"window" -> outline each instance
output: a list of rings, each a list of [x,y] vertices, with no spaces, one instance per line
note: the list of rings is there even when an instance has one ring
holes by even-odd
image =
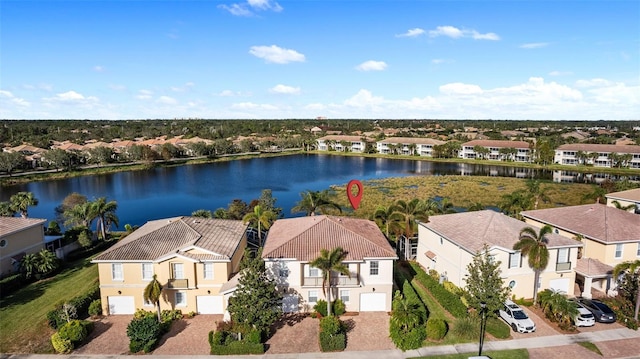
[[[181,263],[172,263],[172,273],[173,279],[184,279],[183,264]]]
[[[213,263],[203,263],[203,271],[204,279],[213,279],[214,277],[214,272]]]
[[[561,248],[559,249],[558,250],[557,263],[568,263],[569,261],[569,249],[567,248]]]
[[[153,263],[142,263],[142,279],[146,281],[151,281],[153,277]]]
[[[379,262],[377,261],[371,261],[370,264],[370,275],[378,275],[379,273]]]
[[[616,243],[615,252],[615,258],[617,259],[622,258],[623,252],[623,244],[619,244],[621,243],[617,244]]]
[[[124,280],[123,276],[123,272],[122,263],[112,263],[112,280],[122,281]]]
[[[318,300],[318,291],[314,290],[310,291],[308,291],[308,299],[309,303],[316,303]]]
[[[519,252],[515,252],[517,253],[511,253],[509,257],[509,268],[516,268],[521,266],[521,253]]]
[[[1,240],[0,241],[0,248],[2,248],[6,247],[7,243],[7,240],[3,239]]]
[[[313,267],[309,267],[309,276],[312,277],[320,277],[320,273],[318,269]]]
[[[516,281],[515,280],[511,280],[508,284],[509,288],[513,289],[516,285]]]
[[[640,257],[640,241],[637,245],[637,256]]]
[[[345,303],[349,302],[350,295],[349,290],[340,290],[340,299]]]
[[[175,293],[175,305],[178,306],[183,307],[187,305],[187,301],[186,292],[182,291],[179,291]]]
[[[279,277],[283,278],[287,278],[289,274],[289,272],[288,268],[279,268]]]

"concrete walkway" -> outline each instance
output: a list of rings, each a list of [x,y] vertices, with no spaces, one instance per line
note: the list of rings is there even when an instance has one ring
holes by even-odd
[[[477,342],[453,345],[431,346],[404,352],[396,349],[392,350],[372,351],[349,351],[333,353],[307,353],[273,354],[238,356],[224,356],[228,358],[239,358],[254,359],[258,358],[269,359],[291,359],[295,358],[310,359],[342,358],[347,359],[368,359],[377,358],[402,359],[433,355],[464,353],[475,354],[479,348]],[[594,332],[585,332],[577,334],[560,335],[497,341],[489,341],[484,344],[483,351],[515,349],[554,347],[564,346],[586,341],[594,343],[619,340],[634,339],[640,340],[640,331],[635,331],[625,328],[606,330]],[[14,354],[0,354],[0,359],[59,359],[66,356],[58,355]],[[153,355],[154,358],[165,359],[180,359],[213,358],[208,355]],[[92,358],[123,359],[131,356],[107,355],[68,355],[67,358]],[[624,358],[640,358],[640,353],[637,353]]]

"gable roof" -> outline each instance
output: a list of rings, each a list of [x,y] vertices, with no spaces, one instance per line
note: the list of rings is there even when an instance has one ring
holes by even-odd
[[[385,139],[378,141],[378,143],[384,143],[397,144],[395,143],[404,144],[425,144],[440,145],[446,142],[431,138],[406,137],[390,137]]]
[[[43,225],[46,221],[46,219],[27,218],[17,217],[0,217],[0,236],[7,236],[13,233],[19,232],[37,225]]]
[[[603,152],[630,153],[640,153],[640,146],[634,145],[621,145],[599,144],[593,144],[576,143],[572,144],[564,144],[558,147],[555,151],[560,151],[567,150],[572,151],[595,152]]]
[[[485,147],[508,148],[518,148],[529,149],[530,145],[528,142],[524,141],[495,140],[494,140],[473,140],[462,144],[461,146],[466,147],[480,146]]]
[[[205,260],[229,260],[238,249],[240,243],[246,233],[247,225],[238,220],[210,219],[191,217],[178,217],[173,218],[150,221],[95,258],[94,261],[154,261],[175,253],[198,261]],[[193,254],[185,251],[194,248],[201,249],[211,254]]]
[[[589,258],[581,258],[577,260],[575,271],[577,273],[587,277],[606,277],[611,275],[613,271],[613,267],[608,265],[601,262],[597,259]]]
[[[348,217],[321,215],[277,220],[271,227],[264,246],[262,258],[294,258],[300,261],[311,261],[319,256],[321,249],[330,250],[337,247],[342,247],[347,253],[345,261],[356,261],[368,258],[397,258],[396,254],[381,231],[374,222],[368,220]]]
[[[491,247],[500,247],[512,251],[514,244],[518,242],[521,229],[528,227],[532,227],[523,222],[493,210],[478,211],[431,216],[428,223],[419,223],[437,234],[459,245],[472,254],[480,252],[485,244]],[[568,247],[582,247],[581,242],[556,234],[549,234],[547,237],[549,241],[547,248]]]
[[[535,210],[520,212],[523,217],[532,219],[573,233],[580,234],[586,237],[606,244],[611,243],[634,241],[640,241],[640,220],[638,215],[622,210],[602,204],[589,204],[585,205],[572,206]]]
[[[623,200],[635,202],[640,202],[640,188],[636,188],[638,189],[634,189],[623,191],[610,193],[605,196],[608,197],[606,198]]]

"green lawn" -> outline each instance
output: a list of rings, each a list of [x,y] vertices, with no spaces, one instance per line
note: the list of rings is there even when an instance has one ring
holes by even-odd
[[[529,357],[528,351],[525,349],[512,349],[514,350],[492,351],[485,352],[482,354],[494,359],[528,359]],[[460,354],[440,355],[430,356],[416,357],[416,359],[420,358],[437,359],[466,359],[470,356],[477,355],[474,353],[468,353],[464,354]]]
[[[48,353],[54,351],[49,340],[54,331],[48,327],[46,317],[47,312],[53,309],[56,303],[63,302],[84,293],[90,286],[98,281],[98,274],[97,265],[91,263],[87,260],[76,262],[72,268],[66,269],[54,277],[33,283],[22,289],[0,300],[0,353],[20,352],[25,353]]]

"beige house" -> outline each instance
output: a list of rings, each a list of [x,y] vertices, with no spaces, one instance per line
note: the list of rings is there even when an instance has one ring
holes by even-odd
[[[596,167],[614,167],[615,165],[611,154],[616,154],[620,156],[629,156],[621,162],[624,162],[622,167],[635,168],[640,168],[640,146],[634,145],[588,144],[577,143],[573,144],[565,144],[558,147],[555,151],[554,162],[558,164],[569,165],[579,165],[583,164],[592,165]],[[581,153],[585,156],[580,156]]]
[[[333,150],[341,152],[346,152],[346,151],[358,153],[363,153],[366,149],[366,139],[361,136],[345,135],[328,135],[317,139],[317,147],[319,151],[328,151]]]
[[[332,300],[339,298],[345,302],[347,311],[390,311],[393,292],[393,263],[398,258],[386,238],[374,222],[356,218],[321,215],[277,220],[270,229],[262,254],[263,259],[277,281],[279,287],[285,294],[283,301],[283,310],[287,312],[310,311],[319,299],[327,300],[322,287],[322,272],[308,264],[319,256],[322,249],[331,250],[341,246],[347,253],[344,263],[349,267],[350,276],[334,274],[332,282]]]
[[[528,258],[511,248],[519,241],[520,230],[528,226],[523,222],[491,210],[474,212],[469,212],[434,216],[430,217],[428,223],[419,223],[417,256],[416,260],[427,270],[434,269],[449,281],[460,287],[466,287],[465,279],[468,274],[467,267],[472,261],[473,257],[487,246],[490,255],[496,260],[501,262],[500,268],[505,284],[511,288],[511,293],[517,297],[533,298],[534,272],[527,264]],[[549,288],[572,294],[575,278],[575,269],[578,250],[582,247],[581,243],[570,238],[551,233],[547,247],[550,253],[549,263],[546,269],[540,274],[539,290]]]
[[[435,146],[444,144],[446,142],[430,138],[397,137],[390,137],[376,143],[378,153],[385,154],[390,154],[397,150],[397,154],[408,155],[412,155],[416,154],[422,156],[433,157],[433,147]]]
[[[476,146],[487,148],[489,152],[483,158],[488,160],[505,161],[511,160],[517,162],[531,162],[531,155],[530,144],[525,141],[491,140],[482,140],[478,139],[463,143],[461,146],[461,150],[459,153],[459,157],[465,159],[473,159],[481,157],[481,154],[476,153]],[[512,152],[505,152],[506,149]]]
[[[0,217],[0,275],[10,274],[19,270],[20,261],[24,255],[38,252],[43,249],[45,244],[44,231],[45,219],[26,218],[16,217]]]
[[[246,235],[247,225],[238,220],[208,219],[189,217],[177,217],[150,221],[95,258],[92,262],[98,264],[103,312],[110,314],[132,314],[137,309],[154,310],[154,303],[146,303],[143,298],[143,290],[151,280],[154,274],[163,286],[163,294],[160,304],[161,309],[180,309],[184,313],[193,312],[205,314],[223,314],[226,308],[228,299],[222,295],[221,288],[238,270],[246,245]]]
[[[640,258],[640,220],[637,215],[603,204],[586,204],[588,205],[573,206],[527,211],[520,212],[527,223],[533,226],[540,227],[547,225],[553,226],[555,233],[572,238],[580,238],[584,246],[578,261],[577,281],[582,290],[582,296],[589,297],[593,295],[592,291],[595,290],[596,295],[606,294],[609,290],[615,288],[615,284],[611,280],[611,273],[614,266],[625,261],[632,261]]]
[[[640,214],[640,188],[634,189],[623,191],[606,194],[607,201],[607,205],[610,206],[615,207],[616,200],[620,206],[625,207],[631,207],[627,210],[632,213]],[[632,205],[636,205],[634,209]]]

